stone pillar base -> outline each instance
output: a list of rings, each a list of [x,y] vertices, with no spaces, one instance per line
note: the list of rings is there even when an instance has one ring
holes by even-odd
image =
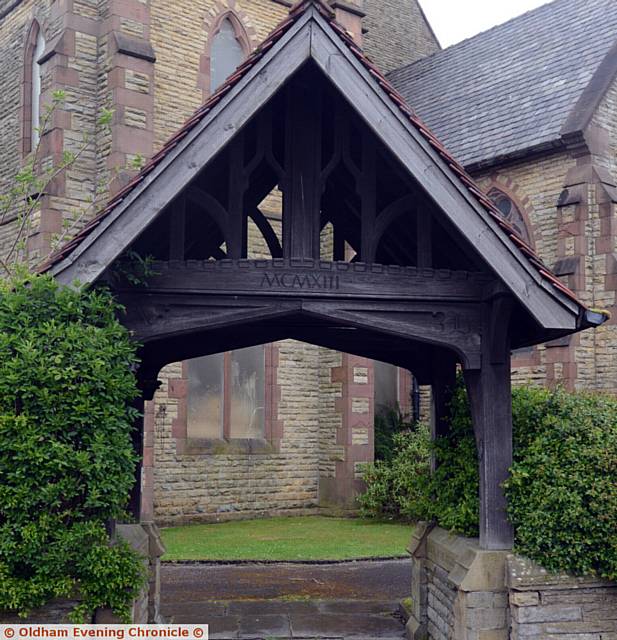
[[[136,624],[155,623],[162,622],[160,611],[160,558],[165,552],[165,548],[162,542],[158,528],[154,523],[149,523],[116,525],[116,534],[128,542],[130,546],[144,557],[144,566],[148,573],[148,581],[142,592],[133,605],[132,622]],[[96,613],[95,624],[103,624],[117,622],[112,612],[108,610],[101,610]]]
[[[480,549],[477,540],[453,535],[440,528],[421,523],[415,529],[409,549],[413,559],[412,582],[412,614],[407,624],[407,632],[409,640],[508,640],[508,603],[506,581],[506,567],[507,551],[488,551]]]

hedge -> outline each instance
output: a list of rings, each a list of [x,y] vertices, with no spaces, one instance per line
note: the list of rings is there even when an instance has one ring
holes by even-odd
[[[607,396],[525,387],[513,390],[514,462],[505,489],[509,503],[508,516],[515,529],[515,550],[549,569],[579,575],[590,574],[613,580],[617,579],[617,400]],[[359,499],[364,515],[434,521],[448,530],[468,536],[477,536],[479,514],[477,453],[465,389],[460,384],[453,399],[450,434],[433,444],[425,427],[413,428],[397,438],[396,452],[391,462],[379,462],[366,468],[367,492]],[[439,467],[434,475],[430,475],[428,462],[432,451],[436,457]]]
[[[77,593],[82,602],[72,614],[73,621],[86,621],[97,607],[110,607],[126,620],[129,616],[130,604],[145,580],[140,559],[124,542],[110,542],[106,525],[111,519],[127,519],[125,509],[133,482],[136,462],[130,437],[137,411],[130,406],[137,393],[134,369],[136,365],[135,346],[115,316],[121,311],[107,292],[61,288],[49,277],[26,276],[0,284],[0,608],[24,614],[56,597],[74,597]]]

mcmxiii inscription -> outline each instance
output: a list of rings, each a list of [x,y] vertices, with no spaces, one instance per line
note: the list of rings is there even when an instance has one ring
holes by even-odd
[[[274,289],[279,288],[283,289],[312,291],[313,290],[323,291],[338,290],[340,286],[339,276],[337,275],[318,273],[264,273],[260,286],[263,289]]]

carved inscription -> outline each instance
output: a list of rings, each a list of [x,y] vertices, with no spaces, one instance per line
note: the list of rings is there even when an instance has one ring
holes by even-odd
[[[332,291],[339,290],[340,286],[339,276],[330,274],[318,273],[297,273],[287,272],[285,273],[264,273],[260,286],[263,289],[281,289],[305,291]]]

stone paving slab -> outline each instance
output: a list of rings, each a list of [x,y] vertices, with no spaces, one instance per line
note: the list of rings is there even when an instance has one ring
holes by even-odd
[[[164,566],[162,578],[162,614],[178,624],[209,623],[211,640],[399,640],[405,637],[403,624],[398,614],[398,601],[410,594],[409,562],[382,562],[329,565],[272,565],[224,566],[216,565]]]
[[[304,564],[300,565],[283,563],[272,565],[249,564],[245,565],[172,564],[164,563],[161,571],[163,604],[202,601],[260,600],[281,598],[294,599],[394,601],[407,597],[410,593],[411,577],[411,559],[387,561],[366,561],[320,565]]]
[[[283,601],[239,601],[222,603],[186,603],[176,606],[172,617],[175,624],[209,623],[211,640],[230,640],[234,639],[264,640],[272,638],[323,639],[391,639],[404,637],[404,627],[398,615],[398,602],[337,601],[287,602]],[[173,612],[166,610],[168,615]]]
[[[354,614],[324,614],[316,616],[308,616],[304,614],[297,615],[292,613],[290,617],[292,632],[292,638],[369,638],[373,639],[380,638],[405,638],[404,628],[401,621],[396,619],[392,616],[385,616]]]

